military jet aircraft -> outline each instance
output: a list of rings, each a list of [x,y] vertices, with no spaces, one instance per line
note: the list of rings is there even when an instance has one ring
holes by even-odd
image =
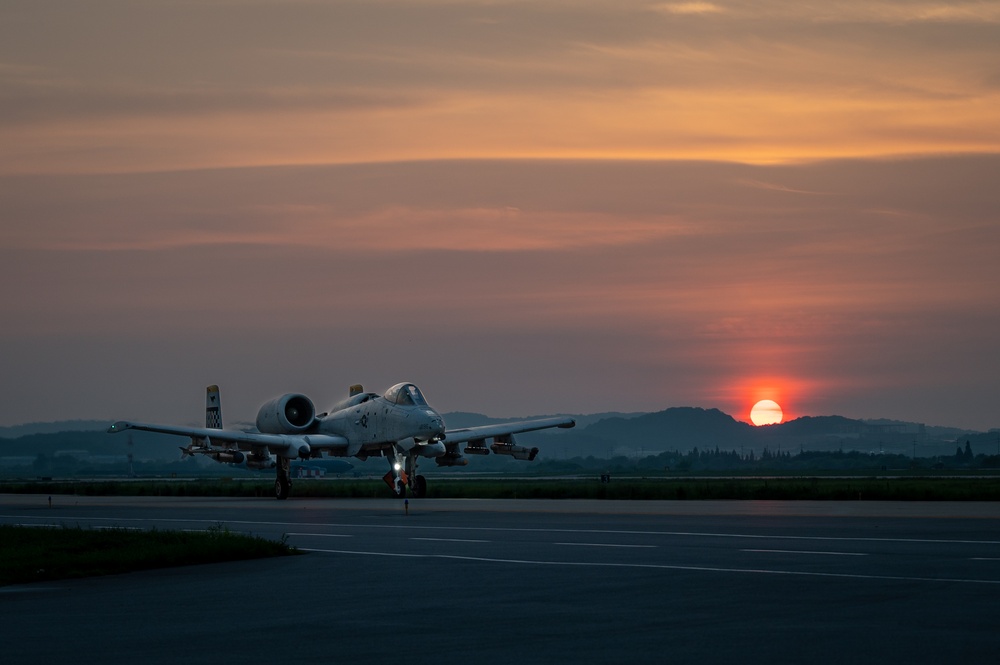
[[[576,425],[574,419],[557,417],[447,430],[442,416],[428,405],[420,390],[413,383],[398,383],[381,395],[365,391],[361,385],[350,386],[349,396],[324,413],[317,414],[313,402],[303,394],[290,393],[272,399],[261,406],[256,417],[256,433],[222,429],[220,390],[214,385],[207,388],[205,428],[139,423],[127,421],[116,421],[107,431],[114,433],[131,429],[191,437],[190,445],[180,448],[185,455],[203,455],[221,463],[240,464],[255,469],[276,468],[275,495],[277,499],[287,499],[291,489],[290,461],[322,458],[324,453],[330,457],[386,457],[391,468],[383,479],[397,496],[406,497],[407,487],[412,497],[426,496],[426,477],[417,474],[418,458],[433,458],[439,467],[468,465],[467,455],[500,454],[531,462],[539,450],[515,444],[514,434],[550,428],[570,428]]]

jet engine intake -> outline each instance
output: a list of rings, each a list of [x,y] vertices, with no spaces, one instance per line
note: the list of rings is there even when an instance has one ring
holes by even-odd
[[[275,434],[297,434],[309,430],[315,422],[315,406],[309,398],[300,394],[286,394],[266,402],[260,407],[256,420],[257,429],[262,433]]]

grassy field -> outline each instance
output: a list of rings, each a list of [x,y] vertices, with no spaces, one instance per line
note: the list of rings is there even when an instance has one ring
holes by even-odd
[[[0,525],[0,586],[14,584],[121,573],[157,568],[260,558],[294,554],[298,551],[285,544],[247,535],[233,533],[221,528],[200,532],[111,530],[93,530],[77,528],[46,528]]]
[[[431,478],[427,498],[502,498],[645,500],[766,499],[802,500],[905,500],[988,501],[1000,500],[1000,477],[859,477],[846,478],[800,477],[734,478],[615,478],[609,483],[602,483],[595,478],[539,479]],[[263,478],[245,480],[81,481],[53,482],[0,482],[0,492],[61,495],[116,496],[157,496],[272,497],[272,480]],[[292,498],[392,498],[387,486],[380,480],[354,479],[296,481],[293,485]]]

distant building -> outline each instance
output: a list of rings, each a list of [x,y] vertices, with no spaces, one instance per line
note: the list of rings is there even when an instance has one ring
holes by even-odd
[[[316,468],[298,467],[297,470],[296,477],[300,479],[309,478],[323,478],[326,474],[326,470],[322,468]]]

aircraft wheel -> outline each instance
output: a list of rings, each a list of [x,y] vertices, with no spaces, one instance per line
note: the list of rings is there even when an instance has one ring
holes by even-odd
[[[411,493],[414,498],[423,498],[426,496],[427,488],[426,478],[422,475],[417,475],[414,479],[414,484],[411,488]]]
[[[281,500],[287,499],[290,493],[290,483],[288,479],[279,476],[275,482],[275,493],[276,499]]]

